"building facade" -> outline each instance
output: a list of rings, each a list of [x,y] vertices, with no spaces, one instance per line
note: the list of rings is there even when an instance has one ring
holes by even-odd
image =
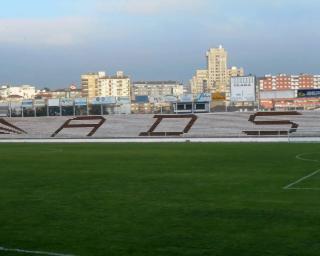
[[[203,93],[207,93],[226,94],[229,89],[230,78],[237,76],[244,76],[245,73],[243,68],[239,68],[234,66],[228,69],[228,53],[221,45],[217,48],[211,48],[207,51],[206,55],[207,59],[207,69],[197,70],[195,75],[190,81],[190,87],[193,94]]]
[[[100,77],[98,80],[98,92],[97,90],[98,95],[96,96],[104,96],[125,97],[130,97],[130,87],[131,85],[130,78],[123,73],[122,71],[118,71],[116,75],[114,76],[108,76]]]
[[[82,75],[81,76],[81,84],[82,96],[85,97],[94,98],[92,97],[100,96],[98,92],[98,82],[99,78],[105,77],[107,73],[103,72],[98,72],[96,73],[89,73]]]
[[[243,68],[239,68],[235,66],[234,66],[229,69],[228,70],[228,76],[229,78],[234,77],[240,77],[246,75],[244,74],[244,70]]]
[[[142,95],[157,97],[169,95],[173,95],[178,96],[183,95],[184,91],[184,87],[182,83],[175,81],[145,81],[141,82],[134,82],[132,86],[132,95],[135,96],[144,96]]]
[[[210,92],[208,86],[208,70],[198,70],[197,69],[196,74],[190,81],[191,93],[194,94],[199,94],[205,92]]]
[[[226,91],[226,87],[228,83],[228,70],[227,68],[228,54],[224,48],[220,45],[219,48],[212,48],[208,50],[206,55],[207,57],[208,79],[208,89],[212,92],[222,92]]]
[[[50,90],[51,91],[43,90],[38,90],[35,97],[37,99],[54,99],[52,98],[58,99],[62,99],[62,98],[66,99],[70,99],[81,98],[82,96],[82,90],[80,89],[75,88],[75,89],[70,88],[68,89]]]
[[[82,75],[81,78],[82,97],[92,98],[101,96],[130,97],[130,78],[123,73],[122,71],[118,71],[115,76],[107,76],[105,72],[89,73]]]
[[[3,101],[11,97],[9,96],[15,96],[19,97],[23,99],[34,99],[36,92],[36,88],[33,86],[28,85],[16,86],[9,86],[5,85],[0,87],[0,97]]]
[[[288,90],[307,89],[320,88],[320,75],[314,75],[306,74],[294,75],[281,74],[277,75],[267,75],[264,77],[259,79],[260,90],[262,91],[279,90]]]
[[[320,98],[316,96],[314,97],[301,97],[298,95],[299,90],[307,90],[311,91],[315,90],[320,89],[320,75],[316,75],[304,74],[296,75],[281,74],[277,75],[267,75],[259,79],[260,95],[260,104],[262,108],[269,109],[288,109],[293,108],[312,109],[318,107],[320,104]]]

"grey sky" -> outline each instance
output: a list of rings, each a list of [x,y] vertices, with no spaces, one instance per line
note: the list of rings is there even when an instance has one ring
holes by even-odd
[[[302,72],[313,73],[320,73],[319,31],[320,19],[318,13],[320,2],[312,0],[301,1],[273,0],[233,0],[229,1],[213,0],[82,0],[75,1],[69,0],[30,0],[24,2],[13,0],[2,4],[0,12],[0,84],[7,83],[19,84],[24,83],[33,84],[39,87],[48,86],[54,88],[64,87],[72,83],[79,83],[80,74],[84,72],[104,70],[111,74],[119,69],[124,70],[134,80],[147,80],[172,79],[186,82],[190,79],[197,68],[202,68],[206,66],[205,53],[208,48],[223,44],[229,53],[229,65],[244,66],[247,73],[262,75],[266,73],[298,73]]]

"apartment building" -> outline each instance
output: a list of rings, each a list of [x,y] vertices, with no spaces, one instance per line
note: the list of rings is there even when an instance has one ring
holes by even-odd
[[[314,75],[306,74],[294,75],[281,74],[277,75],[267,75],[264,77],[259,79],[260,90],[262,91],[281,90],[288,90],[309,89],[320,88],[320,75]]]
[[[286,109],[290,107],[298,108],[311,109],[320,104],[320,100],[317,93],[313,93],[320,89],[320,75],[316,75],[304,74],[296,75],[280,74],[278,75],[265,75],[265,77],[259,79],[260,93],[260,104],[262,108],[271,109]],[[302,96],[306,90],[308,95],[315,95],[313,96]]]
[[[190,86],[192,94],[197,94],[205,92],[208,93],[227,93],[229,89],[230,77],[240,76],[244,76],[245,73],[243,68],[239,68],[234,66],[229,69],[228,66],[228,53],[221,45],[217,48],[211,48],[207,51],[206,55],[207,59],[207,69],[197,70],[195,75],[190,81]]]
[[[115,76],[109,76],[99,77],[98,80],[97,91],[98,95],[96,96],[106,96],[125,97],[130,97],[131,94],[130,90],[131,82],[129,77],[125,75],[123,71],[118,71]]]
[[[108,76],[105,72],[89,73],[82,75],[81,77],[82,97],[92,98],[102,96],[128,97],[130,97],[130,78],[125,75],[123,71],[119,71],[113,76]]]
[[[228,54],[226,50],[220,44],[219,48],[212,48],[208,50],[206,54],[207,58],[208,78],[208,88],[211,92],[215,92],[217,91],[222,92],[226,91],[226,87],[228,82],[228,67],[227,69]]]
[[[104,72],[97,72],[95,73],[89,73],[81,75],[81,84],[82,96],[85,97],[94,98],[92,97],[100,96],[98,90],[98,83],[99,79],[106,76],[106,73]]]

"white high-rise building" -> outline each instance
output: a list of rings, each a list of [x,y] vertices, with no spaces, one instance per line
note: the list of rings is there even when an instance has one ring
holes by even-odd
[[[125,76],[123,71],[118,71],[115,76],[109,76],[104,72],[88,73],[81,76],[82,92],[83,97],[93,98],[99,96],[130,97],[130,78],[127,76]]]
[[[190,81],[190,85],[192,93],[195,94],[206,92],[207,93],[228,93],[230,80],[231,77],[240,76],[244,76],[244,69],[242,68],[232,67],[228,70],[228,53],[221,45],[217,48],[211,48],[207,51],[206,55],[207,59],[207,69],[197,70],[195,75]]]
[[[124,75],[124,71],[118,71],[116,75],[117,76],[108,76],[100,77],[98,80],[98,86],[97,84],[98,92],[98,96],[105,96],[126,97],[130,97],[130,88],[131,84],[130,79],[128,76]]]
[[[220,44],[219,48],[212,48],[207,51],[207,56],[208,78],[208,89],[212,92],[225,92],[226,90],[227,85],[229,81],[228,76],[228,67],[227,69],[228,54],[224,48]]]

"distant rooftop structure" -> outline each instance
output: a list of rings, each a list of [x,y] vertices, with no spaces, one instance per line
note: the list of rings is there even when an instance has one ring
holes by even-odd
[[[132,83],[135,84],[145,84],[156,85],[171,84],[169,85],[176,84],[182,84],[182,82],[170,80],[165,80],[161,81],[136,81]]]

